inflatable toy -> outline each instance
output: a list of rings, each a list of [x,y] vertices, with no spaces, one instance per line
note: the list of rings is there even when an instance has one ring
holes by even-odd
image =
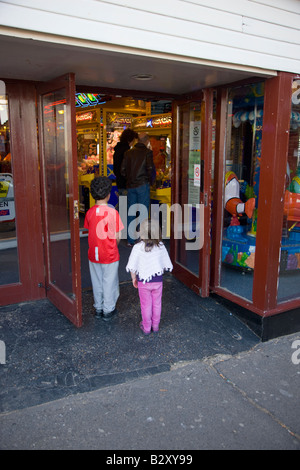
[[[240,198],[240,184],[237,177],[233,171],[228,171],[225,176],[225,208],[228,212],[232,214],[233,218],[232,217],[231,225],[239,225],[237,218],[237,216],[246,213],[247,217],[251,219],[252,217],[255,206],[255,198],[248,199],[246,203],[242,202]]]

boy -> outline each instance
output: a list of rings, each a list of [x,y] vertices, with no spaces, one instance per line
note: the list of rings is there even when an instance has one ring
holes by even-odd
[[[108,205],[112,184],[111,180],[106,177],[96,177],[91,184],[91,194],[96,202],[95,206],[89,209],[85,216],[84,228],[89,229],[88,240],[89,248],[88,253],[89,265],[92,283],[95,309],[97,318],[101,317],[106,321],[112,318],[117,312],[116,307],[116,303],[119,296],[119,279],[118,272],[120,255],[119,255],[118,244],[120,240],[120,232],[124,227],[118,212],[113,207]]]

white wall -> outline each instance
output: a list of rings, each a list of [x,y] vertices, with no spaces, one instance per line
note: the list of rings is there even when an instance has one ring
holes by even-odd
[[[0,0],[0,24],[7,27],[93,41],[131,48],[139,48],[143,50],[157,51],[173,55],[217,61],[291,72],[300,73],[300,0],[140,0],[11,0]]]

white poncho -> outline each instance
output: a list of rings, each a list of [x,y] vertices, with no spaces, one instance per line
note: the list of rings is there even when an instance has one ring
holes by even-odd
[[[168,253],[163,243],[158,246],[154,246],[151,251],[147,252],[145,250],[145,243],[142,241],[135,245],[132,249],[126,268],[127,272],[133,272],[139,276],[139,279],[143,280],[143,283],[150,281],[153,277],[157,275],[162,275],[166,271],[172,271],[173,267]]]

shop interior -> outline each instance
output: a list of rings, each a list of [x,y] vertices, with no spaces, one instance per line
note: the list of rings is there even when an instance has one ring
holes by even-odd
[[[229,91],[227,115],[227,130],[224,190],[224,211],[222,248],[221,287],[226,289],[252,302],[253,277],[255,266],[255,253],[257,230],[257,218],[259,198],[261,148],[263,119],[264,89],[264,83],[255,84],[233,88]],[[300,265],[300,154],[300,106],[293,103],[290,124],[290,133],[283,221],[279,278],[278,289],[278,301],[299,297]]]
[[[115,182],[115,176],[113,172],[113,160],[114,148],[118,142],[121,134],[127,127],[139,132],[147,132],[149,136],[156,170],[156,183],[151,189],[151,200],[161,202],[171,203],[171,126],[172,122],[170,101],[150,101],[139,100],[129,97],[111,97],[106,101],[107,97],[99,94],[81,93],[76,95],[76,117],[77,139],[78,172],[80,207],[81,220],[83,220],[85,213],[94,203],[89,191],[90,183],[95,176],[102,175],[112,179],[113,187],[109,203],[116,207],[118,200],[118,189]]]
[[[114,148],[119,141],[120,135],[126,128],[130,128],[137,132],[145,132],[149,135],[156,172],[156,180],[150,190],[151,204],[165,203],[171,206],[171,133],[172,117],[171,112],[172,102],[164,100],[151,101],[136,99],[131,97],[109,96],[87,93],[77,93],[76,98],[76,118],[77,140],[78,172],[79,196],[80,230],[82,258],[82,287],[90,287],[88,264],[86,257],[87,249],[87,234],[83,227],[85,214],[89,208],[93,206],[95,202],[90,193],[90,183],[98,175],[106,176],[112,180],[112,189],[109,203],[118,209],[118,188],[116,184],[116,178],[113,171],[113,162]],[[120,268],[120,280],[127,280],[129,276],[122,263],[126,261],[129,255],[126,243],[121,241],[119,248],[121,257]],[[164,241],[168,246],[168,240]]]

